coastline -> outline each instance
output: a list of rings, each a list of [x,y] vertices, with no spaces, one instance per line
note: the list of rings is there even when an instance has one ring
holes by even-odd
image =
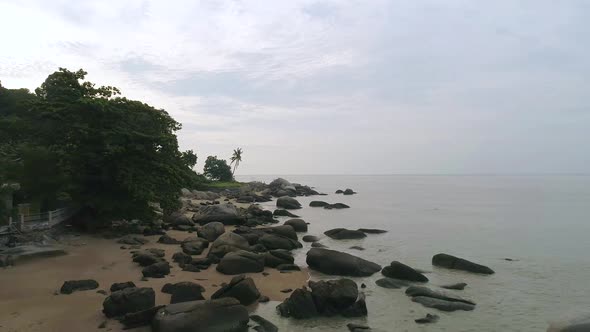
[[[176,263],[171,263],[171,274],[163,278],[150,278],[146,281],[142,281],[141,267],[131,261],[131,249],[121,249],[121,245],[114,239],[105,239],[98,236],[80,235],[62,246],[69,253],[63,256],[47,258],[24,263],[0,271],[0,329],[7,332],[76,331],[123,331],[123,325],[113,319],[107,319],[102,312],[102,304],[106,296],[96,292],[104,289],[108,294],[111,284],[118,282],[132,281],[139,287],[152,287],[156,293],[156,305],[170,304],[170,295],[161,292],[162,286],[167,283],[190,281],[200,284],[205,288],[204,297],[209,298],[224,282],[228,282],[235,276],[219,273],[213,267],[197,273],[182,271]],[[261,273],[246,273],[245,275],[252,278],[262,295],[269,297],[270,301],[283,301],[291,294],[280,291],[287,288],[295,289],[304,286],[310,277],[306,266],[300,271],[281,273],[273,268],[265,267],[266,277]],[[81,291],[68,295],[58,294],[64,280],[93,279],[99,283],[99,288],[95,290]],[[166,250],[165,259],[171,262],[173,253],[180,251],[179,246],[156,243],[160,235],[146,236],[150,242],[142,246],[141,249],[157,248]],[[167,234],[180,240],[195,234],[170,229]],[[247,309],[252,312],[260,305],[276,306],[276,302],[251,304]],[[151,331],[150,326],[131,329],[129,331]],[[237,207],[246,207],[250,204],[241,204],[231,200]],[[202,254],[193,257],[205,257],[210,249],[206,249]],[[106,329],[97,327],[106,320]],[[226,226],[226,232],[232,232],[231,226]],[[201,200],[193,200],[197,205]]]

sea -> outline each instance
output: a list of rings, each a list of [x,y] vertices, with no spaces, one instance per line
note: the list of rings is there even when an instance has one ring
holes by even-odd
[[[320,242],[332,249],[349,253],[385,266],[395,260],[424,271],[430,280],[426,286],[436,289],[441,285],[460,282],[469,284],[464,290],[448,292],[477,302],[474,311],[443,312],[412,302],[402,289],[384,289],[374,283],[383,276],[379,273],[369,277],[351,279],[368,286],[364,289],[369,315],[365,318],[348,318],[336,317],[298,320],[277,316],[275,302],[260,305],[256,312],[276,324],[281,331],[347,331],[346,323],[365,324],[377,331],[546,331],[551,322],[562,318],[590,314],[590,175],[520,175],[516,176],[446,175],[248,175],[236,177],[240,181],[262,181],[268,183],[278,177],[313,187],[328,196],[297,197],[304,208],[292,211],[310,224],[308,233],[321,237]],[[492,275],[480,275],[434,267],[431,263],[432,256],[438,253],[448,253],[491,267],[496,273]],[[323,235],[324,231],[338,227],[350,228],[377,228],[387,230],[385,234],[370,235],[360,240],[333,240]],[[311,200],[319,200],[350,205],[350,209],[334,210],[308,207]],[[310,247],[310,243],[303,243],[303,248],[295,251],[296,263],[306,267],[305,256]],[[441,318],[435,324],[419,325],[413,321],[428,314],[436,314]],[[358,194],[347,196],[335,194],[336,189],[352,188]],[[310,271],[311,280],[339,278]],[[275,210],[275,201],[261,204],[268,209]],[[359,245],[366,250],[349,249]]]

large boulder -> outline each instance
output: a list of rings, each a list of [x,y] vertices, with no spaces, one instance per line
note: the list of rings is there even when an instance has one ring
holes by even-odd
[[[231,202],[226,204],[221,204],[205,206],[201,207],[198,212],[193,215],[193,221],[203,225],[214,221],[223,223],[225,225],[239,225],[244,223],[245,221],[244,217],[239,214],[237,209]]]
[[[311,292],[305,288],[300,288],[293,291],[289,297],[283,302],[276,307],[280,315],[284,317],[291,317],[297,319],[305,319],[314,317],[318,316],[318,312],[315,305]]]
[[[170,274],[170,266],[168,262],[164,261],[163,261],[148,266],[143,268],[142,273],[144,277],[158,278],[162,278],[166,275]]]
[[[348,239],[358,239],[365,238],[366,234],[363,232],[356,230],[351,230],[343,228],[335,228],[324,232],[324,234],[333,239],[341,240]]]
[[[103,301],[103,313],[110,318],[124,315],[128,313],[136,312],[149,309],[155,306],[155,291],[151,288],[136,288],[132,287],[117,291],[114,292]]]
[[[433,255],[432,262],[433,265],[450,269],[460,270],[470,272],[484,274],[494,274],[494,271],[490,268],[486,266],[474,263],[467,260],[450,255],[441,253],[434,256]]]
[[[198,228],[197,231],[198,236],[207,240],[210,242],[214,241],[225,232],[225,228],[223,223],[219,222],[210,222]]]
[[[406,295],[413,297],[425,297],[434,298],[446,301],[453,302],[459,302],[471,305],[476,305],[473,301],[460,298],[456,296],[446,294],[442,292],[432,290],[426,287],[418,286],[411,286],[406,289]]]
[[[273,216],[275,216],[279,217],[284,216],[294,218],[298,218],[299,216],[292,213],[284,209],[277,209],[273,211]]]
[[[88,279],[86,280],[73,280],[65,281],[60,290],[60,294],[71,294],[77,291],[92,290],[97,288],[100,286],[96,280]]]
[[[321,248],[313,248],[308,251],[306,261],[309,267],[314,270],[331,275],[356,276],[369,276],[381,270],[381,266],[377,264],[349,254],[337,251]]]
[[[451,312],[453,311],[460,310],[469,311],[474,310],[475,306],[473,305],[460,302],[447,301],[435,298],[428,297],[422,296],[412,297],[413,302],[419,303],[426,307],[433,308],[443,311]]]
[[[159,243],[166,244],[176,245],[181,243],[182,242],[166,234],[164,234],[159,238],[157,242]]]
[[[152,327],[152,332],[239,332],[248,330],[248,325],[249,320],[248,311],[245,306],[241,305],[238,300],[231,298],[221,298],[213,300],[184,302],[183,303],[171,304],[159,310],[153,320]]]
[[[189,242],[183,242],[181,245],[183,252],[189,255],[200,255],[203,251],[203,250],[209,246],[209,242],[207,240],[199,238],[196,238]]]
[[[283,249],[290,250],[300,248],[302,248],[302,244],[297,241],[287,237],[275,234],[265,234],[257,241],[269,250],[276,249]]]
[[[246,239],[238,234],[231,232],[227,232],[218,237],[212,244],[209,252],[207,257],[216,256],[217,258],[221,258],[230,252],[234,252],[240,250],[248,250],[250,247],[250,245]]]
[[[126,235],[117,240],[117,243],[131,245],[141,245],[145,244],[149,242],[149,240],[142,236],[136,235]]]
[[[284,196],[279,198],[276,200],[276,205],[278,208],[291,209],[299,209],[301,208],[301,204],[294,198],[288,196]]]
[[[306,222],[302,219],[292,219],[285,221],[284,225],[288,225],[292,227],[295,231],[296,232],[307,232],[308,228],[308,226]]]
[[[330,204],[324,201],[311,201],[309,205],[311,207],[323,207],[328,205]]]
[[[428,278],[421,273],[410,267],[404,264],[397,261],[393,261],[390,265],[383,268],[381,272],[384,276],[391,278],[419,282],[427,282]]]
[[[281,249],[274,250],[270,250],[264,254],[265,262],[265,266],[272,267],[276,267],[282,264],[290,264],[294,263],[294,258],[291,253],[287,250]]]
[[[336,279],[338,280],[320,281],[316,282],[310,281],[309,284],[317,311],[321,314],[331,316],[336,314],[349,307],[355,303],[359,295],[357,283],[349,279]]]
[[[205,299],[201,293],[205,291],[204,287],[194,282],[185,281],[173,284],[166,289],[171,295],[170,304],[176,303],[192,301],[201,300]]]
[[[268,232],[282,236],[292,239],[296,241],[298,240],[298,237],[295,230],[293,226],[287,225],[282,225],[273,227],[267,229]]]
[[[240,275],[233,278],[230,283],[223,286],[213,294],[211,295],[211,299],[215,299],[227,297],[232,297],[236,299],[243,305],[248,305],[253,303],[260,297],[260,293],[254,283],[253,278],[247,278],[243,275]]]
[[[287,180],[282,178],[278,178],[274,180],[268,185],[271,190],[281,189],[285,187],[292,186],[292,184]]]
[[[110,288],[110,291],[113,292],[125,289],[126,288],[132,288],[137,286],[131,281],[126,281],[128,282],[114,283],[112,284]]]
[[[233,275],[247,273],[263,272],[264,268],[264,256],[259,254],[254,253],[243,250],[229,253],[223,257],[215,269],[224,274]]]
[[[385,277],[385,278],[378,279],[375,283],[379,286],[384,288],[393,289],[400,289],[400,288],[409,286],[408,282],[396,279]]]

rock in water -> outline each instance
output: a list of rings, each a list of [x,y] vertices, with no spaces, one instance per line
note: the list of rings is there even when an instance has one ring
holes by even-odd
[[[319,238],[313,235],[306,235],[302,237],[302,241],[307,242],[315,242],[319,241]]]
[[[229,284],[225,285],[211,295],[211,299],[215,299],[229,297],[237,299],[242,305],[248,305],[253,303],[260,297],[260,293],[255,284],[252,278],[247,278],[243,275],[234,277]]]
[[[344,195],[349,195],[356,194],[356,192],[355,192],[351,189],[347,188],[349,189],[345,189],[343,192]]]
[[[474,310],[475,306],[461,302],[455,302],[442,300],[434,298],[422,296],[412,297],[412,301],[419,303],[427,307],[434,308],[443,311],[449,312],[459,310],[470,311]]]
[[[367,332],[371,331],[371,328],[369,326],[352,323],[348,323],[347,326],[350,332]]]
[[[265,319],[260,316],[256,315],[252,315],[251,314],[250,319],[258,324],[261,329],[256,329],[256,327],[255,326],[256,331],[269,332],[278,332],[279,330],[277,326]]]
[[[494,274],[493,270],[486,266],[474,263],[467,260],[450,255],[441,253],[433,256],[432,260],[432,264],[436,266],[452,269],[460,270],[470,272],[484,274]]]
[[[348,239],[358,239],[365,238],[366,234],[360,231],[354,230],[350,230],[343,228],[335,228],[324,232],[324,234],[333,239],[341,240]]]
[[[125,289],[125,288],[129,288],[136,287],[136,285],[131,281],[127,281],[129,282],[116,283],[112,284],[110,288],[110,291],[113,292]]]
[[[289,211],[282,209],[277,209],[273,212],[273,216],[285,216],[293,218],[297,218],[300,217],[296,215],[289,212]]]
[[[248,326],[249,318],[247,309],[234,298],[222,298],[213,300],[184,302],[183,303],[171,304],[159,310],[154,318],[152,325],[152,331],[157,332],[231,332],[248,331]]]
[[[306,261],[309,267],[317,271],[327,274],[333,275],[356,276],[369,276],[381,270],[381,267],[377,264],[349,254],[332,250],[320,248],[313,248],[308,251]]]
[[[412,268],[408,266],[397,261],[393,261],[389,266],[384,267],[382,271],[381,271],[384,276],[391,278],[411,281],[420,282],[427,282],[428,278],[423,275]]]
[[[419,324],[434,323],[438,321],[440,316],[427,313],[425,317],[421,318],[415,320],[415,322]]]
[[[224,274],[233,275],[247,273],[263,272],[264,268],[264,256],[262,255],[242,250],[240,251],[230,253],[224,256],[216,267],[217,271]]]
[[[275,234],[283,236],[292,239],[296,241],[298,240],[298,237],[294,228],[290,225],[281,225],[265,229],[272,234]]]
[[[375,283],[379,286],[384,288],[393,289],[400,289],[400,288],[409,286],[409,283],[405,281],[389,278],[385,277],[387,278],[378,279]]]
[[[342,279],[323,281],[316,282],[310,281],[309,284],[317,311],[321,314],[330,315],[334,315],[351,306],[356,302],[359,294],[358,287],[354,281],[344,278]]]
[[[468,285],[465,283],[456,283],[454,284],[446,285],[442,285],[441,288],[449,289],[454,290],[462,290]]]
[[[388,232],[386,230],[376,229],[360,228],[357,230],[367,234],[380,234]]]
[[[290,209],[299,209],[301,208],[301,204],[294,198],[288,196],[284,196],[279,198],[278,198],[276,202],[276,206],[279,208]]]
[[[71,294],[77,291],[92,290],[98,288],[99,286],[98,282],[94,280],[89,279],[87,280],[73,280],[65,281],[60,290],[60,293],[65,294]]]
[[[349,208],[351,207],[343,203],[335,203],[333,204],[329,204],[324,206],[324,209],[344,209]]]
[[[312,295],[310,291],[304,288],[300,288],[292,292],[289,298],[288,298],[282,303],[277,306],[277,311],[278,309],[280,315],[284,317],[292,317],[298,319],[302,319],[311,318],[317,316],[318,314]]]
[[[205,299],[202,294],[205,290],[203,286],[193,282],[186,281],[173,284],[166,289],[170,291],[171,297],[170,304],[176,303],[203,300]]]
[[[210,222],[197,229],[197,233],[199,237],[203,238],[211,242],[215,241],[218,237],[225,233],[225,228],[222,222]]]
[[[329,203],[322,201],[311,201],[309,205],[311,207],[323,207],[329,205]]]
[[[223,223],[225,225],[242,225],[245,221],[244,217],[239,214],[237,208],[233,204],[229,203],[225,204],[212,205],[201,207],[197,213],[193,217],[193,221],[203,225],[214,221]]]
[[[103,301],[103,313],[110,318],[124,315],[128,313],[136,312],[152,308],[155,304],[155,291],[151,288],[126,288],[122,290],[114,292]]]
[[[297,232],[307,232],[308,228],[308,226],[306,222],[302,219],[289,219],[291,220],[287,220],[284,224],[293,227],[293,229]]]
[[[440,292],[432,290],[426,287],[418,286],[411,286],[405,291],[406,295],[413,297],[428,297],[442,300],[452,302],[459,302],[471,305],[475,305],[476,304],[472,301],[453,296]]]

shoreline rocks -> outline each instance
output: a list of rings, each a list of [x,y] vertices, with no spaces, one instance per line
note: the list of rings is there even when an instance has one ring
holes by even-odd
[[[276,200],[276,205],[278,208],[289,209],[299,209],[302,207],[301,205],[295,198],[287,196],[282,196]]]
[[[349,254],[332,250],[320,248],[312,248],[307,252],[306,262],[311,269],[330,275],[357,276],[369,276],[381,270],[381,266],[377,264]]]
[[[495,272],[490,268],[486,266],[475,263],[461,258],[446,254],[441,253],[433,256],[432,260],[432,264],[436,266],[452,269],[475,273],[484,274],[494,274]]]

